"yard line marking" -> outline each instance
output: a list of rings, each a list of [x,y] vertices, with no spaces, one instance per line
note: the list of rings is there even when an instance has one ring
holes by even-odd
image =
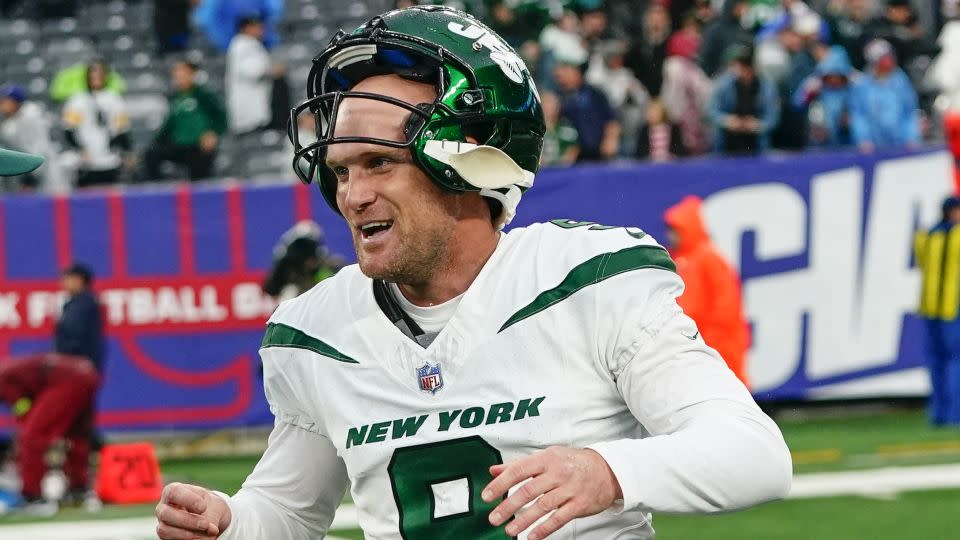
[[[891,497],[901,492],[923,490],[954,488],[960,488],[960,464],[893,467],[869,470],[803,474],[794,476],[791,492],[787,497],[792,499],[841,496]]]

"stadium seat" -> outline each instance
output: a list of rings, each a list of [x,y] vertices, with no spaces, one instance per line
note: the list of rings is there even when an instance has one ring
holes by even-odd
[[[0,20],[0,37],[4,37],[8,36],[15,38],[32,35],[36,35],[35,25],[32,21],[25,19],[11,19],[9,20]]]
[[[50,39],[56,37],[60,37],[64,38],[78,35],[83,32],[78,29],[77,19],[73,18],[65,18],[63,19],[44,21],[40,24],[39,32],[39,36],[45,39]]]
[[[14,47],[14,52],[18,55],[24,56],[32,54],[36,48],[36,44],[33,40],[28,38],[24,38],[17,41]],[[23,61],[25,60],[19,59],[15,61]]]
[[[137,92],[142,93],[162,93],[167,91],[167,84],[166,80],[157,74],[147,72],[128,79],[127,82],[128,88],[131,93]]]

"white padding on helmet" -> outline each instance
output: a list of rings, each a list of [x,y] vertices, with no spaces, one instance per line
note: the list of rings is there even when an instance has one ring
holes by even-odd
[[[424,154],[450,166],[466,181],[477,188],[486,189],[506,188],[514,185],[529,188],[533,183],[535,174],[521,168],[502,150],[489,146],[457,141],[440,141],[432,140],[425,143]]]
[[[506,188],[498,190],[490,189],[483,189],[479,192],[481,196],[491,198],[500,202],[502,209],[500,215],[495,219],[494,223],[497,229],[500,230],[510,223],[516,214],[516,210],[522,195],[521,189],[514,184]],[[505,189],[506,193],[502,193]]]

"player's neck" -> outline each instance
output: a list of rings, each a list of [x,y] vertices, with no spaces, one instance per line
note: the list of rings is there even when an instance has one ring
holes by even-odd
[[[444,264],[440,265],[431,278],[423,283],[411,284],[398,284],[400,290],[408,301],[419,306],[431,306],[444,303],[464,293],[474,281],[496,248],[500,237],[499,232],[493,229],[476,229],[460,234],[452,234]]]

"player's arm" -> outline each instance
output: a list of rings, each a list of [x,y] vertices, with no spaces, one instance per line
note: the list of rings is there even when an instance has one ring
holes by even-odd
[[[158,525],[157,532],[160,539],[205,538],[256,540],[269,540],[280,538],[294,540],[311,540],[324,537],[347,486],[346,470],[329,440],[323,436],[278,419],[270,436],[267,450],[238,493],[231,497],[196,486],[173,484],[166,487],[157,508]]]
[[[346,468],[329,439],[314,432],[279,421],[271,437],[268,449],[239,492],[228,499],[233,521],[220,538],[225,539],[317,539],[325,535],[348,486]]]
[[[745,388],[712,349],[703,343],[692,320],[681,312],[675,300],[683,285],[674,273],[658,269],[627,271],[597,284],[592,292],[597,298],[595,316],[598,355],[633,414],[652,437],[601,442],[585,449],[553,447],[490,469],[495,479],[482,491],[482,498],[489,502],[507,494],[514,485],[518,488],[491,512],[489,521],[497,526],[514,517],[505,530],[512,537],[529,528],[528,540],[542,540],[575,518],[592,515],[612,507],[686,513],[711,512],[736,509],[785,496],[791,477],[791,458],[777,426],[761,412]]]
[[[200,538],[218,538],[222,540],[313,540],[324,537],[348,485],[346,469],[333,444],[318,427],[317,421],[307,411],[313,395],[303,383],[308,377],[301,371],[305,364],[294,349],[278,347],[261,350],[265,394],[276,419],[265,453],[238,493],[231,497],[192,486],[180,485],[166,489],[157,510],[159,521],[158,533],[161,539]]]
[[[759,409],[748,392],[713,349],[707,347],[691,319],[681,312],[675,300],[682,287],[679,277],[663,270],[643,270],[611,278],[609,286],[622,279],[621,287],[597,287],[599,328],[615,329],[606,336],[607,345],[600,345],[604,358],[628,407],[651,437],[603,442],[589,446],[604,458],[622,489],[624,507],[680,513],[715,512],[743,508],[785,496],[791,484],[791,457],[777,425]],[[615,294],[631,281],[643,292],[636,295]]]
[[[334,446],[321,427],[319,419],[308,413],[316,397],[311,388],[303,383],[312,378],[305,370],[314,362],[304,362],[301,350],[282,347],[261,348],[265,394],[277,421],[266,452],[239,492],[229,500],[233,521],[223,538],[242,540],[270,540],[280,538],[295,540],[322,538],[330,524],[347,488],[348,482],[345,464],[338,455]]]

